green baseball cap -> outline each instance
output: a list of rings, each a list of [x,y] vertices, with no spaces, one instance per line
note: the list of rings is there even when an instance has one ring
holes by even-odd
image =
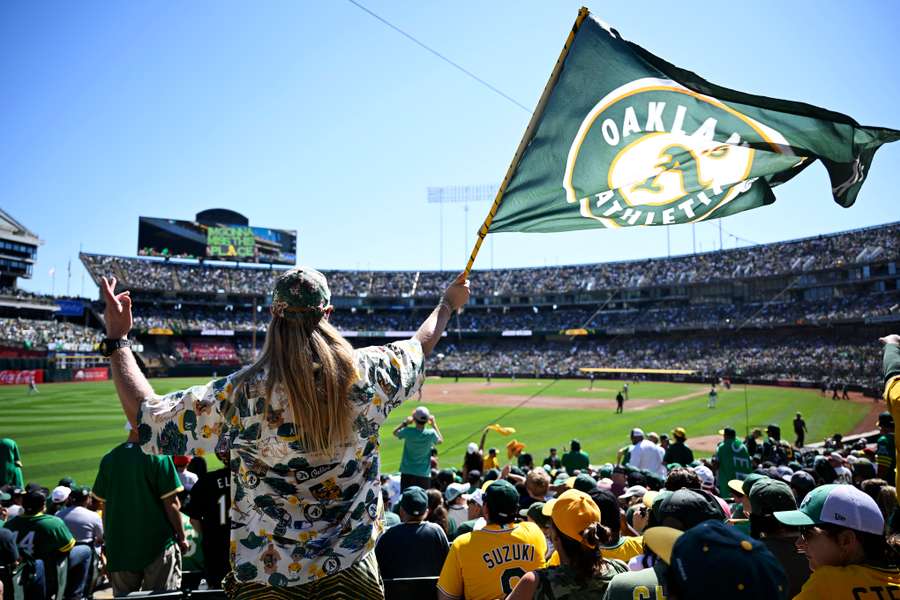
[[[789,485],[783,481],[772,479],[764,479],[757,482],[752,486],[749,496],[752,514],[766,516],[776,512],[796,510],[797,506],[795,497]]]
[[[535,502],[527,509],[520,510],[519,515],[524,518],[531,518],[539,527],[544,528],[548,527],[552,520],[551,516],[544,515],[542,511],[545,505],[545,502]]]
[[[589,493],[597,487],[597,483],[595,479],[589,475],[583,473],[575,477],[572,487],[577,490],[581,491],[585,493]]]
[[[766,475],[758,473],[752,473],[746,477],[743,481],[742,486],[743,495],[749,496],[751,490],[756,483],[764,479],[768,479],[770,478]]]
[[[788,598],[788,583],[784,570],[779,561],[763,543],[743,534],[720,521],[713,520],[704,522],[684,532],[668,527],[654,527],[646,530],[643,537],[643,543],[671,567],[668,571],[671,583],[679,591],[678,596],[686,598],[769,598],[780,600]]]
[[[412,516],[419,516],[425,513],[428,507],[428,498],[426,492],[421,487],[415,486],[411,486],[402,492],[399,503],[401,507],[408,514]]]
[[[519,494],[513,485],[505,480],[498,480],[488,486],[484,493],[484,501],[488,508],[491,517],[499,517],[503,519],[510,519],[518,513]]]
[[[611,463],[606,463],[599,468],[599,474],[600,478],[611,478],[613,473],[614,468]]]
[[[884,527],[884,518],[876,502],[865,493],[852,486],[843,484],[831,484],[818,487],[808,493],[797,510],[775,512],[774,517],[780,522],[789,526],[800,527],[824,524],[831,524],[867,533],[882,535]]]
[[[275,285],[271,310],[272,314],[277,317],[288,318],[299,318],[305,315],[316,315],[321,317],[329,306],[331,294],[325,276],[317,270],[306,267],[298,267],[287,271],[278,278]]]

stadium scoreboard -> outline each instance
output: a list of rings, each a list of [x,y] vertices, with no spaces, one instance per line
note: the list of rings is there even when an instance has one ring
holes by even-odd
[[[195,221],[147,217],[140,217],[138,235],[138,255],[171,258],[205,259],[293,265],[297,260],[297,231],[251,226],[246,223]]]
[[[219,227],[208,227],[207,232],[207,257],[223,257],[227,258],[238,257],[253,257],[255,247],[255,238],[253,232],[249,227],[233,226],[223,226]]]

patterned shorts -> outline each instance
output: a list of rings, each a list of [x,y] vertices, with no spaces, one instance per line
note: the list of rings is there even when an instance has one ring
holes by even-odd
[[[305,600],[314,598],[318,600],[384,600],[384,589],[374,552],[370,552],[366,557],[352,566],[332,575],[302,585],[287,587],[276,587],[253,583],[242,583],[237,581],[232,571],[223,581],[223,588],[231,600],[288,600],[301,599]]]

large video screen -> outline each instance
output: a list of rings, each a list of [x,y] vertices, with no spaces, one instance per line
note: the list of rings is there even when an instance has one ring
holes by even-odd
[[[295,230],[287,230],[225,224],[207,225],[189,221],[146,217],[139,217],[138,254],[142,256],[152,256],[178,258],[188,258],[296,265],[297,234]]]

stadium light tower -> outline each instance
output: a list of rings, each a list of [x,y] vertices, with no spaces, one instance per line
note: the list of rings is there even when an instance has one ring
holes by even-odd
[[[440,230],[439,241],[440,247],[439,252],[440,268],[443,272],[443,204],[463,204],[464,212],[464,241],[465,258],[467,259],[470,248],[468,242],[468,203],[485,202],[492,202],[496,196],[499,188],[498,184],[479,184],[475,185],[433,187],[427,187],[427,202],[440,204],[440,215],[439,222]],[[493,269],[493,238],[491,238],[491,263]]]

